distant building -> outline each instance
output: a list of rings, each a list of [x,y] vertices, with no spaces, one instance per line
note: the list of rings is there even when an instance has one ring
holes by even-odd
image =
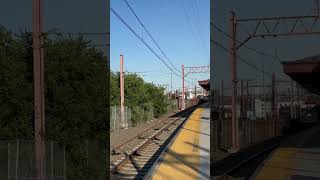
[[[254,101],[254,105],[255,117],[258,118],[263,118],[268,116],[266,115],[271,113],[271,102],[269,101],[264,102],[263,100],[259,99],[255,99]]]
[[[192,90],[191,88],[187,90],[186,95],[187,99],[193,99],[198,97],[199,95],[202,96],[206,94],[204,89],[203,91],[203,88],[197,88],[196,93],[194,87]]]

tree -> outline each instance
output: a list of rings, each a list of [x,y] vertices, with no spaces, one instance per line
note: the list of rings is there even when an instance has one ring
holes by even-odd
[[[145,82],[143,79],[136,74],[126,74],[124,80],[125,78],[125,105],[132,109],[132,119],[135,124],[138,121],[143,121],[150,120],[143,116],[143,112],[148,112],[152,111],[156,118],[157,117],[162,114],[166,112],[167,107],[167,103],[164,94],[164,88],[158,87],[154,84]],[[119,105],[120,99],[119,91],[120,81],[118,73],[111,73],[111,105]]]
[[[67,153],[67,173],[68,179],[98,179],[105,170],[96,165],[99,160],[104,162],[106,155],[106,147],[109,142],[108,138],[109,102],[109,76],[107,59],[102,52],[94,48],[88,46],[88,42],[82,37],[68,37],[57,34],[51,37],[45,36],[45,94],[46,100],[45,104],[46,114],[46,141],[55,141],[66,147]],[[32,34],[29,32],[23,32],[14,36],[4,28],[0,26],[0,99],[1,103],[0,108],[0,139],[33,139],[34,120],[33,113],[33,75]],[[86,142],[97,145],[96,147],[88,146],[89,150],[95,148],[95,154],[90,159],[87,155],[87,149],[82,147]],[[92,161],[96,163],[88,163]]]
[[[3,27],[0,26],[0,98],[0,139],[27,138],[32,138],[33,125],[32,88],[32,68],[30,72],[30,62],[32,62],[32,49],[28,46],[31,40],[26,32],[21,32],[17,39],[13,39],[12,34]]]

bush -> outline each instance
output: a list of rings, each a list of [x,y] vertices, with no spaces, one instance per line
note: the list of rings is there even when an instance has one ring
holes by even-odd
[[[45,37],[45,96],[46,100],[45,104],[46,116],[46,141],[55,141],[66,146],[68,155],[67,172],[67,179],[98,179],[93,175],[83,170],[94,168],[91,166],[87,166],[84,159],[87,158],[81,148],[84,140],[90,139],[106,145],[109,143],[107,136],[109,113],[109,103],[108,105],[109,93],[108,87],[109,81],[109,76],[107,59],[102,52],[94,48],[89,47],[87,42],[81,37],[77,37],[73,38],[59,35],[55,35],[51,37]],[[32,33],[28,32],[22,32],[15,36],[4,28],[0,26],[0,135],[0,139],[33,139],[34,120],[33,113],[33,68]]]
[[[164,95],[164,87],[159,87],[151,83],[147,83],[140,77],[136,74],[129,74],[125,76],[125,105],[132,109],[132,119],[135,125],[141,121],[145,121],[144,122],[148,121],[153,117],[158,117],[167,111],[167,107],[168,105],[166,101],[166,97]],[[120,95],[119,73],[111,73],[111,105],[118,105],[120,101]]]

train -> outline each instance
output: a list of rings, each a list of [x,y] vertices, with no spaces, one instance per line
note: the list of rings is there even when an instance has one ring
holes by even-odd
[[[320,123],[319,116],[320,118],[320,106],[315,106],[311,108],[307,108],[301,109],[301,110],[297,108],[296,111],[297,113],[291,117],[290,108],[283,108],[279,110],[279,117],[282,121],[282,125],[284,133],[285,132],[291,132],[306,128],[307,127],[311,127],[318,123]],[[301,115],[298,114],[301,113]]]
[[[197,98],[199,103],[209,102],[210,99],[210,95],[198,95]]]

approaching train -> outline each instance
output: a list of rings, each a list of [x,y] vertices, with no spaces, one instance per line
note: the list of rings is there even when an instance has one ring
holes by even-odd
[[[313,124],[318,122],[319,118],[319,114],[320,110],[319,106],[316,106],[310,109],[308,109],[304,112],[303,113],[300,120],[300,123],[309,124]]]
[[[199,103],[208,102],[210,99],[210,95],[205,96],[203,95],[198,95],[197,98]]]
[[[293,119],[291,117],[290,109],[288,108],[282,108],[279,112],[280,119],[282,119],[282,124],[284,132],[285,131],[292,131],[300,129],[306,127],[310,127],[318,123],[320,123],[319,119],[320,115],[320,106],[315,106],[311,108],[301,109],[301,116],[297,113]],[[295,112],[299,112],[299,110],[297,108]]]

